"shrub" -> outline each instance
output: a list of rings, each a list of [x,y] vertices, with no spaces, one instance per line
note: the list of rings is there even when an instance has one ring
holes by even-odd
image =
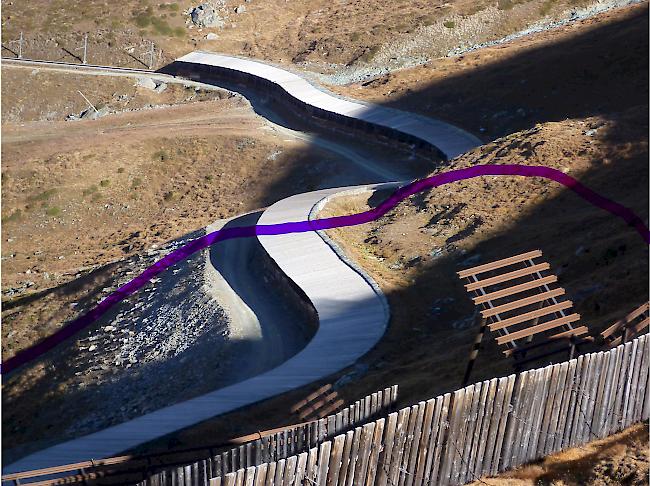
[[[36,195],[30,196],[28,199],[31,201],[45,201],[49,200],[52,196],[58,192],[57,189],[50,189]]]
[[[452,29],[455,27],[455,22],[453,21],[446,21],[442,24],[447,28]]]
[[[171,159],[170,155],[164,150],[159,150],[152,154],[152,160],[157,161],[163,162],[168,161]]]
[[[55,206],[54,206],[52,207],[51,207],[46,210],[46,213],[48,216],[57,217],[61,215],[61,209]]]
[[[118,171],[116,172],[120,174],[125,172],[125,168],[124,167],[120,167],[116,170]]]
[[[6,217],[2,218],[3,223],[4,222],[13,222],[20,221],[22,218],[22,212],[20,209],[16,209],[12,214]]]
[[[135,189],[136,188],[141,186],[142,184],[142,179],[138,177],[135,177],[132,182],[131,187]]]
[[[93,185],[88,188],[83,190],[83,196],[87,196],[91,194],[95,193],[98,191],[98,187],[95,185]]]
[[[110,180],[106,179],[107,180],[101,180],[100,182],[100,186],[103,187],[108,187],[110,184]]]

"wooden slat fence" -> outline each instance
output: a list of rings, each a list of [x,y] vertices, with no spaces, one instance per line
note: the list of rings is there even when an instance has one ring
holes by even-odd
[[[210,478],[234,473],[245,478],[247,470],[266,463],[273,463],[275,469],[280,462],[295,469],[301,466],[303,470],[307,465],[301,463],[297,455],[313,449],[323,442],[356,426],[390,412],[394,408],[397,398],[398,386],[394,385],[355,402],[337,413],[306,424],[255,440],[192,464],[157,472],[138,484],[149,486],[207,485]]]
[[[584,355],[569,361],[475,384],[406,408],[337,436],[297,455],[239,470],[211,479],[210,486],[272,486],[295,485],[341,486],[376,485],[386,486],[459,485],[512,468],[557,451],[607,436],[649,417],[650,397],[648,393],[648,334],[629,342],[610,350]]]

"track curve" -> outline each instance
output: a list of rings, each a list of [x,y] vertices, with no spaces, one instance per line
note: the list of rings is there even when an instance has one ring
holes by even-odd
[[[117,301],[134,292],[155,275],[194,252],[224,239],[257,236],[271,257],[306,293],[316,308],[320,318],[320,330],[306,348],[278,367],[247,380],[74,440],[66,442],[28,456],[10,465],[4,472],[13,472],[108,456],[199,422],[313,382],[350,365],[374,346],[383,334],[388,320],[388,311],[380,295],[365,279],[342,261],[334,251],[318,234],[318,230],[360,224],[377,219],[407,197],[417,192],[460,180],[487,175],[502,175],[547,178],[561,183],[591,203],[621,218],[636,229],[647,243],[649,231],[642,220],[628,209],[595,193],[560,171],[545,167],[493,165],[454,170],[412,183],[398,190],[377,208],[360,214],[315,220],[309,218],[313,207],[326,197],[348,188],[335,188],[296,195],[272,205],[262,216],[258,225],[208,234],[169,255],[106,299],[108,307]],[[471,136],[460,130],[455,131],[442,124],[443,135],[421,134],[427,143],[457,134],[457,142],[446,145],[450,155],[461,147],[471,148]],[[395,120],[392,111],[386,114],[393,131],[413,134],[416,128],[426,130],[418,121],[411,123]],[[359,104],[361,112],[351,109],[342,117],[364,116],[367,106]],[[370,191],[378,186],[363,186]],[[379,124],[383,121],[378,118],[371,123]]]

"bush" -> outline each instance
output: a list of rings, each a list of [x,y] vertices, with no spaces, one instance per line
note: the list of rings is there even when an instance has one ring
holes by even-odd
[[[118,171],[116,172],[120,174],[125,172],[125,168],[124,167],[120,167],[116,170]]]
[[[54,206],[52,207],[51,207],[46,210],[46,213],[48,216],[57,217],[61,215],[61,209],[55,206]]]
[[[137,177],[133,179],[131,186],[134,189],[141,186],[143,181],[142,180],[141,178]]]
[[[455,27],[455,22],[453,21],[446,21],[442,24],[447,28],[452,29]]]
[[[91,194],[95,193],[98,191],[98,187],[95,185],[93,185],[88,188],[83,190],[83,196],[87,196]]]
[[[50,189],[41,193],[29,197],[28,200],[33,201],[45,201],[49,200],[52,196],[58,192],[57,189]]]
[[[154,161],[158,161],[162,162],[169,161],[171,158],[169,154],[164,150],[159,150],[152,154],[152,160]]]
[[[110,184],[110,180],[106,179],[107,180],[101,180],[100,182],[100,186],[103,187],[108,187]]]
[[[19,208],[10,215],[6,217],[2,218],[2,222],[13,222],[20,221],[22,218],[22,212]]]

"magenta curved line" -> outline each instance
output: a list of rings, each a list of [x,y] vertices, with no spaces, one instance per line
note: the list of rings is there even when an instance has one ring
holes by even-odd
[[[413,182],[398,189],[376,208],[357,214],[333,217],[309,221],[290,222],[266,225],[226,228],[205,235],[170,253],[147,269],[142,273],[109,295],[90,311],[35,345],[22,351],[2,363],[1,372],[7,373],[24,364],[35,359],[94,322],[116,304],[136,292],[162,271],[185,259],[197,251],[224,240],[261,235],[275,235],[331,229],[362,224],[378,219],[392,209],[400,202],[412,195],[422,191],[454,182],[482,176],[508,176],[541,177],[555,181],[565,186],[593,205],[605,210],[622,219],[639,233],[646,244],[650,243],[650,236],[648,228],[640,217],[631,210],[591,190],[573,178],[556,169],[541,166],[512,165],[479,165],[466,168],[453,170]]]

